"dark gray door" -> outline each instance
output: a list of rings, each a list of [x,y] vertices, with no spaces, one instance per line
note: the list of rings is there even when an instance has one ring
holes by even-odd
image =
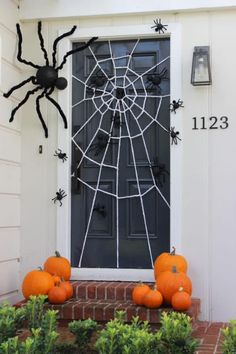
[[[71,257],[73,266],[101,268],[152,268],[156,256],[162,252],[169,250],[170,234],[170,210],[169,206],[170,192],[170,138],[169,134],[170,116],[169,108],[170,100],[170,78],[169,39],[145,39],[140,40],[95,42],[90,48],[73,56],[72,119],[72,193],[71,216]],[[76,42],[75,46],[82,44]]]

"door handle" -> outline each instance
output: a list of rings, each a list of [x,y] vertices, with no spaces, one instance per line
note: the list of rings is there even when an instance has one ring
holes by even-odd
[[[72,176],[71,183],[71,192],[74,194],[80,194],[81,192],[81,182],[77,179],[81,177],[81,168],[82,164],[79,164],[81,160],[82,156],[82,152],[80,151],[79,147],[74,144],[72,146],[72,157],[71,172]],[[79,130],[80,126],[77,125],[73,127],[73,135]],[[79,145],[78,142],[77,145]]]

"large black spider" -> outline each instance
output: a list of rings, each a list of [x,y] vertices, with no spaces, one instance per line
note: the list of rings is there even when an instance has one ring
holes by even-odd
[[[22,42],[23,40],[20,25],[16,24],[18,39],[18,52],[17,57],[18,61],[37,69],[36,75],[32,76],[11,88],[8,92],[2,95],[7,98],[17,89],[30,82],[37,86],[33,89],[28,91],[22,101],[12,110],[9,122],[12,122],[16,113],[21,106],[26,103],[30,96],[41,90],[43,91],[36,97],[36,110],[44,130],[46,139],[48,136],[48,129],[42,115],[40,108],[40,100],[45,97],[57,108],[63,120],[65,129],[67,126],[67,120],[65,115],[60,106],[51,96],[55,88],[62,90],[66,88],[67,84],[67,80],[62,77],[58,77],[58,73],[63,67],[67,60],[67,57],[88,47],[92,43],[99,37],[93,37],[85,44],[73,50],[68,51],[64,56],[60,65],[57,66],[56,56],[57,52],[57,48],[59,41],[68,36],[72,35],[76,29],[77,26],[73,26],[71,30],[63,34],[56,38],[53,44],[52,65],[50,64],[47,52],[44,45],[44,39],[41,32],[42,28],[41,20],[38,23],[38,35],[41,49],[44,55],[45,65],[41,66],[33,63],[22,58]]]
[[[163,80],[167,79],[166,75],[167,73],[167,69],[165,68],[163,68],[160,73],[155,72],[155,71],[152,73],[147,75],[147,79],[148,85],[146,87],[147,91],[149,89],[155,88],[153,87],[158,87],[161,92],[161,88],[160,85],[162,81]]]
[[[164,25],[161,23],[161,19],[160,18],[152,21],[156,24],[150,28],[155,28],[155,31],[159,33],[160,35],[161,31],[163,34],[165,30],[166,32],[167,28],[165,28],[169,25]]]
[[[170,111],[175,113],[176,115],[176,110],[181,107],[185,107],[183,105],[183,101],[179,99],[178,101],[174,100],[173,100],[171,104],[170,102]]]
[[[166,175],[169,175],[169,173],[166,169],[165,166],[166,168],[165,164],[161,163],[159,163],[158,157],[155,157],[152,164],[151,165],[152,171],[154,176],[158,181],[161,187],[162,187],[166,180]]]

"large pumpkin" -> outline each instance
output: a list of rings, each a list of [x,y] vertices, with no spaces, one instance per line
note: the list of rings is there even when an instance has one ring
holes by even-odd
[[[33,270],[26,274],[25,278],[23,280],[22,286],[22,290],[23,296],[27,299],[32,295],[47,295],[50,289],[54,286],[54,282],[52,276],[47,272],[40,269],[38,270]]]
[[[184,257],[184,256],[176,254],[175,251],[176,251],[175,247],[172,247],[173,249],[171,253],[167,253],[165,252],[156,258],[154,265],[154,271],[155,279],[157,278],[160,273],[167,270],[171,271],[173,266],[175,266],[177,270],[177,271],[186,273],[187,271],[188,265],[187,261]]]
[[[157,286],[159,290],[162,294],[166,303],[169,304],[171,303],[171,299],[174,293],[178,291],[181,286],[190,296],[192,293],[192,284],[190,279],[186,274],[182,272],[178,272],[175,266],[173,266],[172,271],[166,271],[159,274],[157,280]]]
[[[65,280],[69,280],[71,276],[71,266],[69,260],[64,257],[62,257],[58,251],[56,251],[54,256],[49,257],[44,264],[44,270],[51,274],[52,275],[56,275]]]

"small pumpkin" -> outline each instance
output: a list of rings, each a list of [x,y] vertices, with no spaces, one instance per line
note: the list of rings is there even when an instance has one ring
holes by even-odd
[[[62,304],[66,301],[67,295],[66,290],[59,285],[56,285],[51,288],[48,293],[48,301],[53,304]]]
[[[55,256],[52,256],[47,259],[44,264],[44,270],[51,274],[52,275],[56,275],[60,277],[60,278],[64,278],[66,281],[70,279],[71,275],[71,266],[69,260],[64,257],[63,258],[57,250],[55,253]]]
[[[44,271],[40,268],[41,269],[36,269],[31,271],[27,273],[23,280],[22,285],[22,290],[23,296],[27,299],[32,295],[47,295],[50,289],[54,286],[54,282],[52,276],[48,272]]]
[[[61,278],[59,276],[55,275],[52,276],[54,283],[54,285],[57,285],[61,283]]]
[[[171,253],[167,253],[165,252],[158,256],[155,261],[154,264],[154,271],[155,279],[157,278],[160,273],[167,270],[171,271],[173,266],[175,266],[177,270],[177,271],[186,273],[187,271],[188,265],[187,261],[184,256],[176,254],[176,250],[174,246],[173,249]]]
[[[180,287],[176,293],[172,296],[171,300],[171,304],[175,311],[185,311],[189,309],[191,305],[191,298],[189,294],[185,291],[184,291],[183,287]]]
[[[171,305],[171,299],[174,293],[176,293],[180,287],[183,287],[183,290],[187,292],[190,296],[192,293],[192,284],[190,279],[186,274],[182,272],[178,272],[175,266],[173,266],[172,271],[168,271],[162,272],[159,275],[157,279],[157,286],[159,290],[162,294],[166,303]]]
[[[143,304],[148,308],[158,308],[162,305],[163,301],[163,297],[160,291],[158,291],[156,286],[154,286],[154,289],[152,289],[144,295],[143,300]]]
[[[64,289],[65,289],[66,293],[67,297],[66,295],[66,300],[70,299],[71,297],[72,299],[73,293],[73,288],[72,284],[68,281],[63,281],[63,279],[60,283],[60,287]]]
[[[147,284],[139,283],[134,288],[132,292],[132,298],[135,304],[138,305],[143,305],[143,297],[151,290],[149,286]]]

